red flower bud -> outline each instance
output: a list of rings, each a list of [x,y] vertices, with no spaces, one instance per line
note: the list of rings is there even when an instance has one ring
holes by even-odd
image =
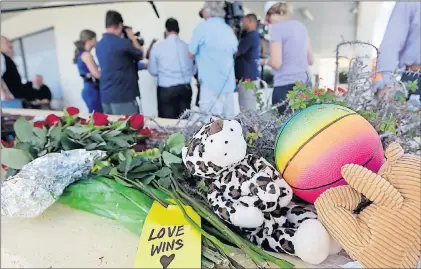
[[[148,149],[146,145],[144,144],[136,144],[134,147],[134,151],[139,152],[140,152],[144,151]]]
[[[333,93],[335,91],[331,89],[332,88],[327,88],[328,91]]]
[[[45,128],[43,127],[48,123],[45,121],[36,121],[38,122],[34,122],[34,127],[41,129]]]
[[[345,93],[346,92],[343,88],[339,87],[338,86],[338,91],[341,93]]]
[[[95,126],[104,126],[109,124],[108,117],[109,116],[98,112],[94,112],[92,116],[93,120]]]
[[[143,128],[145,129],[140,129],[136,131],[136,134],[140,135],[149,136],[151,135],[151,132],[149,128]]]
[[[51,127],[51,126],[55,125],[60,122],[60,118],[57,116],[53,114],[49,114],[51,115],[48,115],[45,121],[46,121],[47,125]]]
[[[138,130],[143,128],[144,124],[144,119],[143,115],[141,115],[137,113],[133,114],[135,115],[132,115],[129,121],[129,124],[131,128]]]
[[[306,101],[307,100],[310,98],[307,96],[304,97]]]
[[[67,108],[66,109],[66,110],[69,115],[69,116],[73,116],[79,114],[79,109],[75,107],[69,107]]]

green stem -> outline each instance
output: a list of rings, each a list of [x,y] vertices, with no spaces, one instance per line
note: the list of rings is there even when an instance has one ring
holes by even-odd
[[[139,181],[134,181],[124,177],[118,175],[114,175],[117,176],[122,180],[124,180],[134,185],[144,192],[153,199],[157,201],[159,203],[166,208],[168,207],[168,203],[165,201],[164,201],[161,199],[150,190],[143,182]]]
[[[254,251],[259,254],[267,260],[275,264],[281,268],[294,268],[294,265],[284,260],[274,257],[265,251],[263,249],[244,238],[242,238],[242,239],[247,246],[248,246]],[[212,227],[206,226],[202,227],[209,233],[214,235],[218,238],[225,240],[229,242],[229,239],[223,234],[219,231]]]
[[[179,194],[185,198],[190,204],[199,214],[202,213],[206,219],[212,224],[224,232],[231,240],[230,240],[253,260],[259,268],[263,268],[267,266],[267,262],[260,256],[248,247],[238,235],[233,232],[216,217],[213,213],[209,213],[209,210],[204,207],[199,203],[195,200],[190,197],[182,191],[180,189],[177,182],[172,178],[171,178],[174,184],[175,188],[175,192]],[[203,214],[205,212],[208,214]]]
[[[231,249],[229,248],[221,242],[215,237],[211,235],[202,229],[187,213],[184,208],[181,204],[179,200],[180,198],[175,192],[173,197],[172,195],[172,197],[178,206],[181,210],[183,214],[183,216],[187,219],[189,223],[203,235],[216,245],[222,249],[227,255],[231,255],[232,253]]]

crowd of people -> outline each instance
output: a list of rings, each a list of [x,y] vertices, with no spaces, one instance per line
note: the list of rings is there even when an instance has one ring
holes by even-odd
[[[221,115],[227,118],[234,117],[234,93],[238,91],[240,107],[246,109],[256,109],[256,101],[251,91],[247,91],[238,81],[249,80],[257,83],[261,75],[259,71],[261,65],[271,66],[274,77],[272,104],[276,104],[285,100],[287,92],[292,89],[297,81],[311,86],[311,78],[309,74],[309,66],[314,64],[309,35],[304,24],[296,20],[289,20],[288,4],[283,1],[267,1],[264,7],[265,23],[271,25],[269,52],[270,57],[262,59],[261,54],[262,37],[257,31],[258,19],[255,14],[246,14],[242,20],[242,34],[236,37],[235,31],[225,21],[225,1],[206,1],[200,13],[203,20],[194,30],[189,44],[179,38],[180,28],[176,18],[170,18],[165,21],[164,40],[152,40],[147,51],[133,32],[131,27],[125,26],[123,18],[119,12],[111,10],[106,13],[105,24],[106,31],[98,43],[96,33],[90,30],[81,31],[79,40],[75,44],[76,48],[74,62],[83,81],[82,97],[89,111],[93,111],[119,115],[137,113],[140,109],[140,93],[138,83],[138,71],[144,69],[157,79],[157,92],[158,116],[165,118],[177,118],[191,106],[193,92],[191,86],[192,77],[198,80],[198,93],[196,105],[204,112]],[[395,69],[398,65],[408,70],[420,70],[420,7],[414,2],[397,2],[391,17],[380,49],[379,68]],[[19,85],[20,78],[9,51],[12,43],[2,36],[2,99],[21,98],[28,100],[27,105],[33,108],[45,108],[51,100],[51,92],[42,82],[42,77],[38,75],[33,81],[24,85]],[[388,82],[389,77],[384,75],[385,84],[379,86],[380,92]],[[91,52],[95,46],[98,66]],[[414,75],[420,85],[420,76]],[[281,106],[278,111],[283,112]]]

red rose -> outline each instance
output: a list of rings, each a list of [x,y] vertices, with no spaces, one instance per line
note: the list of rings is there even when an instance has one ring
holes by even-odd
[[[46,121],[47,125],[51,127],[52,126],[60,122],[60,118],[57,116],[53,114],[49,114],[51,115],[48,115],[45,121]]]
[[[66,110],[69,115],[69,116],[73,116],[79,114],[79,109],[75,107],[69,107],[67,108],[66,109]]]
[[[144,124],[144,119],[143,115],[141,115],[137,113],[133,114],[135,115],[132,115],[129,121],[129,124],[131,128],[138,130],[143,128]]]
[[[48,123],[45,121],[36,121],[38,122],[34,122],[34,127],[41,129],[45,128],[43,127]]]
[[[140,152],[144,151],[148,149],[146,145],[144,144],[136,144],[134,147],[134,151],[139,152]]]
[[[93,121],[95,126],[101,126],[108,125],[109,123],[108,119],[108,115],[102,114],[103,113],[94,112],[93,116]]]
[[[140,135],[149,136],[151,135],[151,132],[149,128],[143,128],[145,129],[140,129],[136,131],[136,134]]]
[[[131,116],[127,115],[119,119],[119,121],[125,121],[126,120]]]

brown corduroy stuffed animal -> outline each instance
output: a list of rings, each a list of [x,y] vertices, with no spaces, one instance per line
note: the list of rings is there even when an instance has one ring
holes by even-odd
[[[386,150],[386,160],[377,175],[366,168],[356,165],[345,165],[342,169],[342,175],[349,185],[329,189],[318,198],[315,203],[319,219],[334,239],[338,241],[351,257],[357,260],[366,268],[415,268],[419,259],[421,248],[421,156],[405,154],[399,144],[393,143]],[[359,214],[354,216],[353,211],[361,201],[361,193],[373,202]]]

